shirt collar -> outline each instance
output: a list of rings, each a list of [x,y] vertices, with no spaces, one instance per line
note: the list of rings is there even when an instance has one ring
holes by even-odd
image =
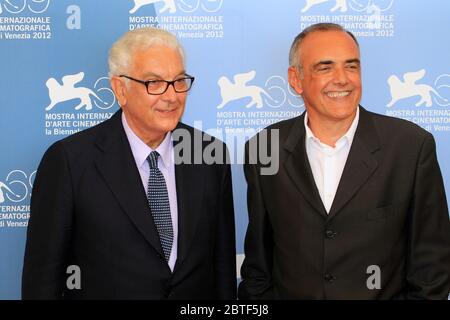
[[[154,150],[151,148],[137,136],[129,126],[126,119],[125,115],[122,111],[122,123],[132,151],[137,167],[141,168],[149,166],[146,162],[149,154],[153,151],[157,151],[162,159],[163,166],[168,169],[172,163],[173,146],[172,141],[172,136],[171,131],[167,133],[164,139],[158,147]]]
[[[346,133],[336,142],[336,146],[338,145],[340,141],[347,140],[348,143],[351,144],[353,140],[359,121],[359,107],[358,105],[355,117],[351,125]],[[314,134],[309,127],[307,123],[308,123],[308,115],[305,111],[304,124],[306,132],[306,139],[309,140],[313,139],[312,140],[318,143],[322,143],[320,141]]]

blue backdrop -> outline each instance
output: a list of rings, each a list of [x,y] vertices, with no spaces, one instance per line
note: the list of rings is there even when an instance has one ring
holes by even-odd
[[[96,0],[0,0],[0,151],[0,299],[20,299],[21,274],[31,191],[36,169],[43,153],[50,144],[70,134],[96,124],[110,117],[119,108],[109,87],[107,60],[108,51],[113,42],[128,30],[148,26],[157,26],[176,33],[187,51],[187,72],[197,78],[190,93],[183,121],[216,135],[227,143],[233,159],[233,182],[237,229],[238,262],[242,261],[243,243],[247,222],[246,187],[241,164],[243,143],[258,130],[274,122],[301,114],[304,104],[290,89],[287,83],[288,51],[294,36],[309,25],[318,22],[336,22],[354,32],[361,46],[364,91],[361,105],[369,110],[410,120],[430,131],[436,138],[440,163],[448,195],[450,191],[450,63],[449,55],[450,2],[439,0],[292,0],[279,1],[259,0]],[[235,88],[249,90],[222,90],[227,82],[235,83]]]

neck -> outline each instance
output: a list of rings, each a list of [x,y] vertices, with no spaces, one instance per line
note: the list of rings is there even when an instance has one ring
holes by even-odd
[[[161,134],[160,133],[156,134],[142,134],[144,133],[138,131],[131,128],[138,138],[141,140],[148,146],[153,150],[154,150],[161,144],[165,137],[167,133]]]
[[[134,128],[134,127],[130,126],[131,130],[135,133],[137,137],[141,140],[153,150],[154,150],[161,144],[165,137],[167,133],[167,132],[163,133],[159,132],[151,132],[153,133],[143,132]]]
[[[326,121],[315,119],[314,114],[311,118],[308,113],[308,126],[316,137],[323,143],[332,147],[335,147],[336,142],[343,136],[347,133],[356,115],[356,113],[351,117],[337,121],[334,120]]]
[[[162,135],[164,136],[155,139],[151,139],[143,140],[152,150],[154,150],[161,144],[165,137],[165,135]]]
[[[167,132],[145,130],[139,127],[134,124],[133,118],[127,116],[126,112],[125,114],[125,119],[128,126],[134,133],[137,137],[147,145],[153,150],[154,150],[161,144],[165,137],[167,133]]]

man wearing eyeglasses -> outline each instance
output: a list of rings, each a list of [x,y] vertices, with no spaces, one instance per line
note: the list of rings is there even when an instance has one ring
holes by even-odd
[[[230,165],[226,162],[227,151],[224,144],[203,134],[180,122],[194,78],[186,73],[183,50],[174,36],[166,31],[148,28],[128,32],[114,44],[110,51],[109,60],[111,85],[121,108],[112,118],[97,126],[66,138],[52,145],[45,154],[39,167],[34,184],[23,274],[22,297],[27,299],[234,299],[236,295],[235,237]],[[223,158],[212,164],[194,162],[194,154],[202,151],[212,143],[222,151]],[[177,141],[178,136],[193,137],[192,141]],[[199,145],[193,141],[195,136],[204,137]],[[176,148],[182,142],[183,148]]]

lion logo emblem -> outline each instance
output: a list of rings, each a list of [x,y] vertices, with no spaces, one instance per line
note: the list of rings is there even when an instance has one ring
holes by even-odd
[[[421,70],[413,72],[408,72],[403,75],[403,82],[395,75],[390,76],[387,81],[390,88],[391,100],[387,105],[387,107],[391,107],[399,100],[416,96],[420,96],[420,100],[414,105],[418,107],[424,104],[427,107],[431,107],[433,102],[432,99],[432,94],[436,95],[437,97],[446,102],[448,102],[448,100],[441,96],[434,88],[429,85],[425,84],[417,84],[416,82],[424,77],[425,73],[426,73],[425,69],[421,69]]]
[[[394,0],[335,0],[335,6],[329,10],[332,12],[338,11],[342,13],[348,12],[349,8],[356,12],[365,12],[369,13],[369,14],[375,10],[382,11],[387,11],[392,7]],[[300,12],[304,13],[309,10],[313,7],[320,4],[330,1],[331,0],[306,0],[306,4]]]
[[[220,89],[222,101],[217,107],[217,109],[221,109],[227,104],[232,101],[248,97],[252,100],[244,107],[249,108],[255,105],[257,109],[263,107],[263,100],[262,95],[264,95],[274,102],[278,103],[263,89],[257,86],[251,85],[246,85],[249,81],[253,80],[257,72],[253,70],[249,72],[237,74],[233,77],[234,83],[224,76],[219,78],[218,83]]]
[[[175,0],[134,0],[134,7],[129,11],[130,15],[135,13],[143,6],[160,2],[163,2],[164,4],[163,8],[160,9],[159,13],[162,13],[166,11],[169,11],[169,13],[175,13],[176,9]]]
[[[6,184],[1,181],[0,182],[0,204],[4,202],[5,200],[5,195],[4,190],[9,193],[13,195],[18,198],[20,197],[20,196],[14,193]]]
[[[331,12],[333,12],[339,9],[341,13],[342,12],[346,12],[348,10],[347,7],[347,0],[336,0],[336,4],[335,5],[331,10]],[[322,3],[328,2],[330,0],[306,0],[306,4],[304,8],[300,11],[303,13],[307,11],[312,7]]]
[[[93,96],[104,104],[107,104],[101,100],[91,89],[84,87],[75,87],[76,84],[83,80],[84,76],[84,72],[80,72],[72,75],[67,75],[62,78],[62,85],[54,78],[49,78],[46,82],[46,87],[47,85],[50,100],[50,104],[44,109],[47,111],[52,110],[56,104],[74,99],[79,99],[80,103],[75,107],[75,111],[85,107],[87,111],[92,109],[92,105],[91,96]]]

